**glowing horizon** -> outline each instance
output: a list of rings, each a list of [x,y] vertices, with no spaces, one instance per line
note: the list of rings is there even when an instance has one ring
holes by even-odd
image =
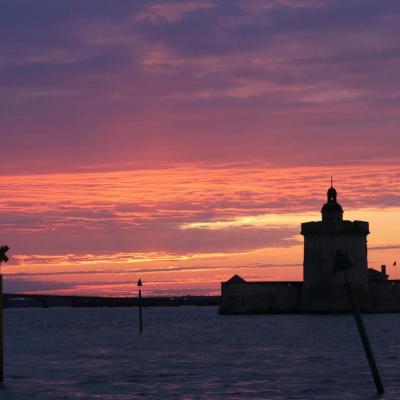
[[[320,209],[325,200],[328,183],[321,187],[321,175],[329,176],[330,168],[320,168],[316,174],[314,168],[270,168],[259,164],[258,168],[234,167],[215,168],[187,166],[148,170],[13,176],[4,177],[1,192],[0,209],[9,216],[8,224],[3,223],[3,232],[11,245],[12,262],[3,266],[7,284],[28,288],[21,292],[104,295],[116,296],[134,294],[136,280],[140,277],[145,282],[145,294],[169,294],[218,293],[220,282],[237,273],[249,280],[302,280],[302,238],[299,234],[301,222],[320,219]],[[392,197],[381,197],[383,188],[394,197],[400,194],[395,182],[396,170],[393,166],[384,166],[366,171],[366,166],[336,168],[335,176],[339,186],[339,200],[344,207],[346,219],[368,220],[371,226],[370,245],[370,261],[375,266],[386,263],[391,273],[390,262],[400,245],[395,228],[400,222],[400,209],[393,206]],[[375,179],[372,188],[364,174]]]

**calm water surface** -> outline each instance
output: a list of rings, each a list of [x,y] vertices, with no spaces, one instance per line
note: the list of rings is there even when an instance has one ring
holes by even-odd
[[[142,335],[138,334],[137,308],[68,309],[9,309],[5,311],[5,338],[6,386],[0,390],[0,398],[8,400],[28,399],[33,400],[85,399],[118,400],[141,399],[161,400],[176,399],[336,399],[400,399],[400,314],[370,315],[364,318],[386,390],[385,396],[377,396],[352,316],[304,316],[298,315],[218,316],[216,307],[177,307],[173,308],[149,308],[144,311],[145,329]]]

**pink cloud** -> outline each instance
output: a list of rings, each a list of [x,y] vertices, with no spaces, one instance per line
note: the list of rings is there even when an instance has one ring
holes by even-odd
[[[180,268],[187,257],[193,267],[219,266],[213,271],[162,271],[152,279],[155,291],[171,290],[160,286],[162,280],[181,285],[182,290],[215,290],[219,281],[235,271],[218,267],[252,265],[274,259],[271,263],[295,264],[300,260],[298,221],[289,218],[311,212],[318,217],[330,175],[334,175],[345,211],[370,208],[379,211],[399,208],[399,67],[399,4],[365,0],[361,8],[358,2],[305,0],[247,1],[138,1],[86,0],[84,7],[63,0],[34,5],[24,15],[13,1],[0,17],[3,47],[0,56],[0,108],[2,155],[0,199],[0,222],[4,239],[12,245],[14,263],[5,268],[42,272],[85,271],[92,260],[108,271],[126,269],[132,262],[162,269],[172,265]],[[48,282],[48,289],[83,292],[122,293],[130,288],[119,274],[118,282],[111,276],[90,284],[84,274],[77,279],[63,277],[69,286]],[[374,244],[394,252],[397,241],[385,238]],[[287,278],[295,276],[290,267],[264,275]],[[268,224],[263,216],[278,215],[292,223]],[[266,225],[242,223],[255,216]],[[244,270],[252,278],[263,275],[255,270]],[[377,260],[385,250],[373,250]],[[202,288],[195,288],[194,279],[201,281]],[[207,229],[220,223],[225,229]]]
[[[213,8],[216,6],[215,3],[207,1],[187,1],[183,3],[175,3],[155,4],[148,6],[146,10],[136,15],[135,19],[139,21],[148,20],[154,22],[160,20],[165,20],[171,23],[175,22],[179,20],[185,16],[185,14],[195,11]]]

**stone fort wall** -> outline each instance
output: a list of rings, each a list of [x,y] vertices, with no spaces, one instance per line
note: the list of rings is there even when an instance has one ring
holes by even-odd
[[[221,284],[221,302],[219,312],[221,314],[237,314],[296,313],[300,312],[300,307],[302,282],[253,282],[233,283],[225,282]]]
[[[400,280],[388,280],[386,281],[371,281],[370,283],[372,306],[372,310],[375,312],[400,312]]]
[[[317,307],[311,310],[302,308],[302,300],[303,282],[249,282],[235,283],[225,282],[221,284],[222,290],[221,302],[219,312],[221,314],[252,314],[305,313],[319,312],[332,313],[351,312],[351,308],[348,302],[346,293],[343,287],[336,287],[336,304],[342,303],[343,307],[321,310]],[[369,308],[361,307],[362,311],[374,313],[391,312],[400,312],[400,280],[389,280],[385,281],[370,281],[369,284],[371,299],[371,304]],[[361,293],[355,292],[359,305],[362,305]]]

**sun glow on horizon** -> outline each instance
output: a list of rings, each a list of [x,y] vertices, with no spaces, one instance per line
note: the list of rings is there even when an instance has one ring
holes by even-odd
[[[161,169],[3,177],[4,184],[0,191],[0,214],[3,234],[10,245],[12,254],[10,263],[3,268],[9,290],[40,293],[126,295],[132,291],[132,282],[140,276],[148,283],[148,293],[217,293],[220,282],[239,272],[248,280],[302,280],[302,238],[300,233],[300,223],[320,220],[320,209],[326,198],[327,185],[321,185],[322,177],[331,173],[330,168],[304,168],[271,169],[263,165],[225,167],[182,166]],[[399,244],[400,209],[394,200],[400,196],[396,169],[389,165],[366,171],[365,167],[341,167],[335,175],[338,183],[339,201],[345,209],[345,219],[370,221],[370,263],[389,263],[386,259],[395,257]]]

